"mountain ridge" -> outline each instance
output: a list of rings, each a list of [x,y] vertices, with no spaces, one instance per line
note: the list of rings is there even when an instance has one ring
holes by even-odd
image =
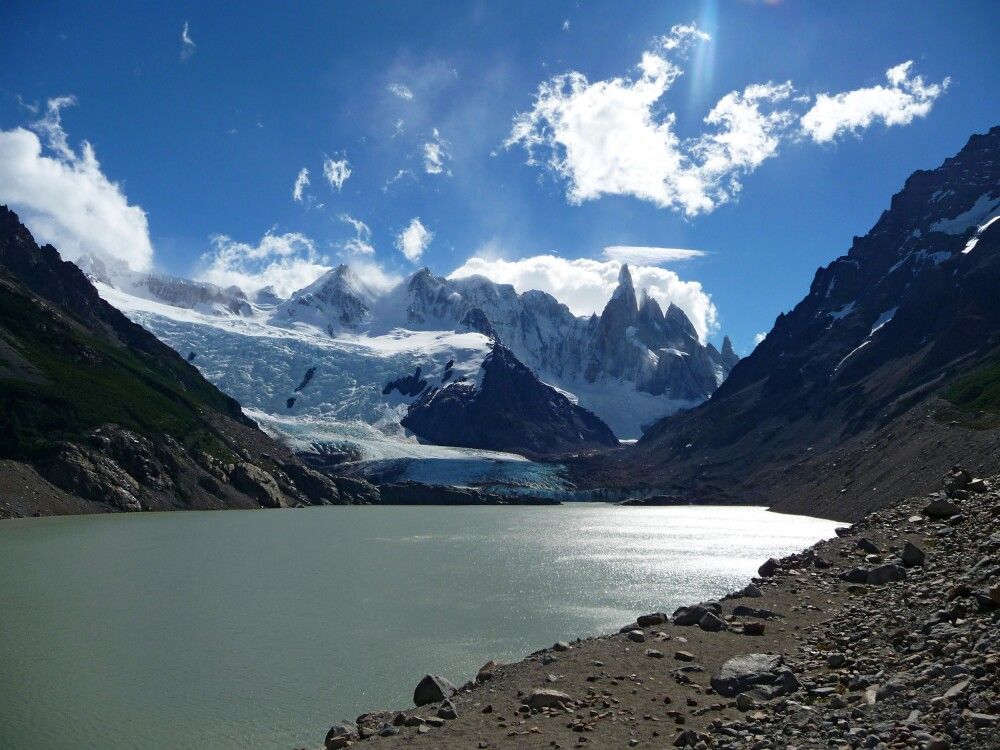
[[[960,462],[985,472],[996,469],[999,442],[995,430],[967,430],[959,419],[941,417],[951,408],[937,397],[957,378],[1000,360],[1000,313],[994,303],[1000,272],[1000,126],[971,137],[963,149],[936,169],[914,172],[867,235],[855,238],[848,252],[817,271],[806,296],[790,312],[779,315],[772,330],[750,356],[737,363],[729,377],[705,404],[659,422],[633,447],[616,453],[605,466],[582,462],[575,467],[575,477],[585,486],[642,485],[769,504],[777,508],[851,517],[880,506],[890,485],[922,491],[949,465]]]

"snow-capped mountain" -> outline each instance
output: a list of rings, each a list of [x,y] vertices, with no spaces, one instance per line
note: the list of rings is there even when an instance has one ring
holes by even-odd
[[[82,264],[104,297],[190,360],[207,378],[240,401],[257,420],[302,449],[342,451],[370,460],[409,460],[427,450],[414,439],[477,448],[538,453],[581,450],[613,442],[613,433],[622,438],[638,437],[649,421],[704,400],[728,374],[735,358],[727,338],[722,353],[701,343],[685,313],[672,304],[664,314],[656,302],[634,288],[628,268],[622,268],[617,291],[600,316],[578,317],[551,295],[536,291],[523,293],[481,277],[445,279],[423,268],[390,290],[370,289],[349,266],[338,266],[284,300],[263,292],[249,300],[241,291],[155,274],[112,271],[90,258]],[[463,429],[426,429],[440,405],[462,402],[466,414],[488,414],[512,426],[519,417],[525,423],[505,435],[483,428],[492,439],[465,440]],[[504,391],[481,390],[489,354],[502,346],[509,374],[524,385],[525,399],[547,407],[531,414],[515,414],[517,401]],[[454,398],[470,386],[476,391],[472,400]],[[522,446],[512,435],[533,438]]]
[[[135,272],[121,266],[110,267],[99,258],[89,253],[76,261],[76,265],[94,282],[111,287],[135,297],[162,302],[172,306],[212,314],[251,315],[251,307],[244,292],[237,287],[222,288],[210,283],[195,281],[158,273]]]
[[[721,354],[713,345],[702,345],[691,322],[680,308],[671,303],[665,314],[655,300],[635,290],[627,264],[622,266],[617,290],[600,316],[578,317],[551,295],[536,290],[518,294],[513,287],[480,277],[451,279],[435,276],[425,267],[393,289],[380,295],[365,287],[347,266],[338,266],[279,306],[270,319],[275,325],[308,325],[331,334],[349,332],[385,333],[394,329],[478,331],[498,339],[545,382],[571,394],[580,405],[596,413],[622,437],[637,437],[645,426],[656,419],[703,401],[718,387],[738,360],[727,337]]]

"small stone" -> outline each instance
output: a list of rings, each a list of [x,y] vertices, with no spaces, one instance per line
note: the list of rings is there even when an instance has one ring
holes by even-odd
[[[438,717],[444,720],[454,720],[458,718],[457,710],[454,704],[451,700],[445,700],[438,709],[437,714]]]
[[[834,669],[842,667],[846,664],[846,657],[841,653],[829,653],[826,658],[827,666]]]
[[[750,636],[760,636],[764,634],[765,630],[765,623],[758,621],[750,621],[743,624],[743,634]]]
[[[736,705],[738,710],[745,712],[750,711],[756,708],[756,703],[751,696],[746,693],[740,693],[736,698]]]
[[[679,650],[675,651],[674,658],[679,661],[684,662],[693,662],[696,657],[691,653],[687,651]]]
[[[881,554],[881,551],[875,543],[866,537],[862,537],[857,540],[857,545],[859,548],[867,553],[877,554]]]
[[[573,699],[565,693],[550,689],[536,689],[528,697],[526,703],[529,708],[537,709],[544,708],[561,707],[572,703]]]
[[[552,646],[552,650],[560,652],[569,651],[570,647],[568,643],[564,641],[559,641]]]
[[[645,634],[640,630],[632,630],[627,633],[627,637],[630,641],[637,642],[645,642]]]
[[[663,652],[655,649],[646,649],[645,654],[646,656],[651,658],[662,659],[664,656]]]

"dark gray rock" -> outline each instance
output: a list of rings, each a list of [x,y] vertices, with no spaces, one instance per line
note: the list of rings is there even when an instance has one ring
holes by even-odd
[[[418,684],[414,691],[413,702],[417,707],[433,703],[439,703],[455,694],[457,688],[445,678],[437,675],[427,674]]]
[[[719,673],[711,678],[711,687],[723,697],[734,697],[738,694],[760,685],[771,686],[778,680],[784,664],[782,656],[756,653],[732,658],[724,663]]]
[[[870,584],[876,585],[905,580],[907,575],[904,567],[893,563],[879,566],[869,571],[866,582]]]
[[[904,566],[909,567],[913,567],[923,565],[926,555],[922,549],[911,542],[907,541],[904,545],[901,555],[901,560]]]

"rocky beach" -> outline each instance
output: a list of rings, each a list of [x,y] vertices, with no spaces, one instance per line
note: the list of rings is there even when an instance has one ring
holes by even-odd
[[[940,491],[903,500],[838,531],[837,537],[780,560],[768,559],[744,589],[667,613],[645,613],[614,634],[556,643],[513,664],[486,663],[475,677],[457,688],[445,677],[431,674],[415,680],[414,709],[372,712],[331,726],[323,744],[327,750],[349,747],[504,748],[925,748],[1000,748],[1000,631],[1000,475],[983,480],[957,466],[945,477]]]

